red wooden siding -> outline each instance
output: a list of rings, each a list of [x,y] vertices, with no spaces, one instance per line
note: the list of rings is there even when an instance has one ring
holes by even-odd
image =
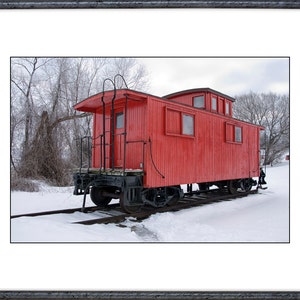
[[[142,102],[128,100],[127,117],[126,115],[124,99],[115,101],[115,115],[122,113],[124,114],[124,122],[122,128],[116,128],[115,147],[115,167],[124,168],[124,141],[125,125],[126,127],[126,142],[127,140],[126,149],[126,168],[135,169],[141,168],[141,164],[143,163],[143,142],[145,134],[145,104]],[[100,107],[94,116],[94,131],[93,136],[98,137],[103,133],[103,121],[102,108]],[[100,138],[94,139],[93,158],[93,167],[98,168],[100,167],[100,159],[101,155],[100,144]],[[111,112],[111,107],[110,105],[106,107],[106,131],[111,131],[111,122],[110,118]],[[111,157],[111,146],[106,146],[106,156],[108,157],[106,167],[111,167],[108,163]],[[106,143],[111,144],[110,134],[107,132],[106,139]]]
[[[149,146],[147,146],[147,170],[144,184],[149,187],[181,184],[191,182],[205,182],[241,178],[247,178],[259,175],[259,162],[258,160],[259,138],[257,126],[235,120],[227,117],[209,113],[200,109],[189,108],[180,104],[163,101],[155,98],[149,100],[147,109],[149,122],[148,132],[152,142],[151,144],[153,163],[149,155]],[[194,136],[185,136],[179,132],[180,113],[193,115],[195,116],[194,125],[195,129]],[[242,128],[242,142],[234,142],[234,124]],[[165,177],[163,178],[159,173],[159,172]]]

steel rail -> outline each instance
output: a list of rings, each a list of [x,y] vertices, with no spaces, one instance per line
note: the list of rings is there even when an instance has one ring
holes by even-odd
[[[132,214],[122,212],[120,209],[119,203],[110,204],[105,208],[101,208],[97,206],[91,206],[85,208],[85,213],[94,212],[104,213],[106,217],[97,218],[93,219],[76,222],[71,223],[74,224],[79,224],[86,225],[99,224],[118,223],[123,221],[130,217],[139,220],[144,219],[148,217],[153,214],[158,213],[177,211],[184,209],[190,208],[212,203],[224,201],[228,201],[247,196],[250,194],[255,194],[259,191],[255,190],[246,193],[242,193],[230,194],[222,193],[218,190],[212,190],[204,192],[191,194],[185,192],[184,198],[179,201],[176,205],[170,206],[166,206],[159,208],[154,209],[151,207],[144,207],[143,210]],[[49,215],[60,214],[70,214],[76,212],[82,212],[82,207],[78,208],[73,208],[67,209],[46,211],[13,215],[9,218],[13,219],[23,217],[33,217]]]
[[[20,214],[16,215],[11,215],[11,219],[23,217],[32,217],[49,215],[58,214],[70,214],[76,212],[81,212],[82,210],[81,206],[80,208],[74,208],[57,210],[45,211],[29,213]],[[100,207],[96,206],[89,206],[91,207],[86,207],[85,210],[87,212],[91,212],[98,211]],[[112,204],[108,207],[111,208],[119,205],[113,204]]]

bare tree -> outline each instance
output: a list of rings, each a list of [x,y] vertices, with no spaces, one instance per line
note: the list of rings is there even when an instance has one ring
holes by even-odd
[[[68,96],[74,94],[69,90],[73,91],[69,74],[73,67],[66,57],[61,59],[55,59],[48,63],[44,70],[44,73],[47,79],[47,84],[41,84],[37,86],[39,97],[38,101],[32,103],[31,114],[35,110],[37,113],[37,120],[35,128],[32,129],[32,140],[21,160],[19,172],[24,177],[41,178],[45,178],[60,185],[66,184],[69,177],[65,172],[65,168],[67,168],[67,160],[63,159],[66,148],[64,144],[64,138],[61,124],[67,121],[85,117],[87,114],[77,114],[72,108],[72,104],[74,104],[76,99],[72,100]]]
[[[23,59],[12,59],[12,72],[11,81],[14,86],[21,92],[21,97],[24,101],[22,106],[24,122],[24,141],[23,148],[24,156],[28,149],[30,141],[30,132],[32,124],[32,114],[34,105],[33,101],[32,88],[34,84],[34,77],[38,69],[47,63],[47,60],[41,60],[37,58],[25,58]]]
[[[141,91],[147,91],[149,86],[148,77],[147,79],[148,74],[145,67],[137,62],[137,60],[133,58],[112,58],[107,66],[106,66],[104,75],[107,77],[111,77],[117,74],[122,75],[125,80],[128,87],[134,90]],[[116,83],[118,88],[122,87],[123,82],[121,80]]]
[[[72,108],[76,103],[91,95],[102,91],[102,82],[107,76],[112,77],[118,72],[125,76],[131,86],[135,85],[140,87],[147,82],[145,72],[133,59],[85,58],[13,58],[11,62],[11,87],[12,91],[11,108],[11,161],[14,168],[22,177],[31,178],[44,178],[61,185],[65,185],[70,178],[69,168],[78,164],[78,158],[76,146],[76,142],[82,135],[90,135],[91,126],[91,115],[84,113],[79,113]]]
[[[251,92],[248,94],[241,95],[236,97],[234,116],[239,119],[263,126],[266,128],[262,135],[261,142],[261,147],[265,149],[265,164],[272,164],[279,160],[285,152],[286,153],[289,149],[289,132],[290,128],[289,117],[289,99],[288,95],[280,95],[273,93],[264,94],[266,93],[259,94]]]

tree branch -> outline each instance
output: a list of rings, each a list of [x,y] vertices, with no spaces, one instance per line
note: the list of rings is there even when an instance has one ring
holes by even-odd
[[[83,113],[79,115],[76,114],[72,115],[68,115],[57,119],[52,123],[50,127],[51,127],[51,129],[55,128],[59,123],[70,120],[82,118],[87,117],[93,114],[91,113]]]

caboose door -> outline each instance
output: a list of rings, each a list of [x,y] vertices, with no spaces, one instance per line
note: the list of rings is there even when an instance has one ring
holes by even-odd
[[[124,113],[122,109],[120,109],[115,111],[115,128],[114,149],[114,164],[116,168],[123,168],[124,161],[124,141],[125,143],[124,136]]]

